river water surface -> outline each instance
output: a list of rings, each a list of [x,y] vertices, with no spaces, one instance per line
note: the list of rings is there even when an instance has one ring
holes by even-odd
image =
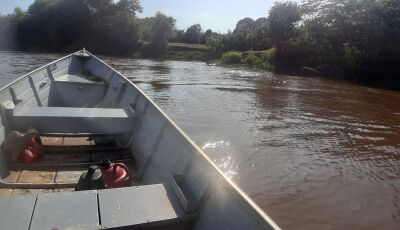
[[[270,216],[284,229],[400,229],[400,92],[365,87],[352,84],[317,78],[306,78],[274,74],[259,69],[231,68],[207,65],[201,62],[161,61],[143,60],[108,57],[101,57],[107,62],[134,82],[150,96],[217,164],[237,184]],[[0,52],[0,85],[4,85],[16,78],[63,55],[10,52]]]

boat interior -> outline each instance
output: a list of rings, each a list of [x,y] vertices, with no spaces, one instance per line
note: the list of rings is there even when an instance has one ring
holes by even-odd
[[[277,228],[274,224],[251,200],[223,175],[206,155],[139,89],[119,73],[89,53],[82,50],[33,71],[11,83],[0,91],[1,114],[0,135],[1,148],[0,161],[1,176],[0,181],[0,229],[132,229],[151,228],[162,229]],[[128,185],[119,188],[99,189],[76,191],[76,186],[81,175],[92,165],[98,166],[105,158],[114,163],[123,163],[128,167],[130,179]],[[24,162],[9,149],[21,149],[24,137],[33,134],[40,145],[40,154],[31,162]],[[17,221],[11,221],[15,216],[19,216]]]

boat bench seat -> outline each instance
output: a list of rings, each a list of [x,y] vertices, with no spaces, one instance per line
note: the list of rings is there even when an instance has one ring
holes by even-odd
[[[6,110],[9,110],[8,115],[12,129],[22,131],[32,127],[39,131],[39,133],[80,133],[103,134],[119,134],[131,132],[134,124],[133,113],[121,108],[84,108],[62,107],[25,107],[18,109],[11,108],[6,106]]]
[[[175,229],[191,229],[197,215],[184,213],[178,203],[175,199],[167,190],[163,184],[155,184],[141,186],[112,189],[40,194],[36,196],[22,196],[0,197],[0,229],[28,229],[32,230],[41,229],[133,229],[152,228]]]
[[[174,193],[169,191],[165,184],[153,184],[140,186],[115,189],[98,190],[99,210],[103,229],[113,228],[120,229],[118,228],[138,229],[156,227],[165,227],[162,229],[190,229],[197,217],[197,213],[186,213],[182,208]]]

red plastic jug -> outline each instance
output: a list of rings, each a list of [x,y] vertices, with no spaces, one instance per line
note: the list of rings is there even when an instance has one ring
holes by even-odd
[[[35,150],[30,146],[26,148],[25,148],[21,154],[20,156],[20,160],[24,163],[33,163],[38,157],[38,156]]]
[[[100,169],[105,178],[106,182],[107,188],[116,188],[129,186],[130,180],[129,170],[127,166],[125,164],[121,163],[111,163],[110,160],[103,160],[100,165]]]
[[[23,149],[19,157],[20,161],[27,164],[32,163],[38,159],[39,155],[39,144],[34,140],[36,139],[32,138],[31,142]]]

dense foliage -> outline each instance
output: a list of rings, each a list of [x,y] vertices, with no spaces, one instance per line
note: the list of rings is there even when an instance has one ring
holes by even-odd
[[[240,52],[236,51],[229,51],[224,53],[221,58],[221,62],[225,64],[237,64],[241,63],[242,55]]]
[[[171,35],[175,26],[175,19],[171,17],[165,15],[160,12],[158,12],[155,17],[150,18],[146,18],[143,20],[147,22],[146,26],[142,26],[142,28],[146,27],[150,28],[148,38],[150,42],[143,47],[143,57],[149,57],[153,58],[158,57],[167,53],[168,47],[168,39]]]
[[[273,61],[277,70],[298,72],[304,67],[312,67],[329,76],[344,78],[367,82],[383,82],[390,83],[400,81],[397,77],[400,73],[400,5],[399,0],[305,0],[301,5],[291,2],[276,3],[270,10],[267,18],[261,18],[254,21],[248,18],[243,19],[238,22],[234,31],[214,37],[209,43],[210,49],[214,52],[215,56],[219,56],[228,51],[264,50],[273,47],[277,48],[277,54]],[[254,63],[255,57],[250,55],[244,63]]]
[[[17,7],[12,15],[0,16],[0,49],[13,49],[43,51],[68,52],[75,51],[84,47],[93,52],[106,54],[123,55],[130,55],[139,51],[144,57],[157,57],[165,55],[168,50],[168,42],[181,42],[201,44],[206,44],[208,38],[216,34],[209,30],[204,33],[199,23],[190,27],[185,31],[175,29],[175,19],[159,12],[153,17],[137,18],[135,14],[143,9],[138,0],[37,0],[24,12]]]
[[[263,51],[247,51],[243,52],[235,51],[230,51],[223,53],[219,61],[223,64],[239,64],[258,67],[263,68],[273,69],[277,54],[278,49],[276,48],[271,48],[271,49]]]
[[[305,0],[299,5],[293,2],[277,2],[265,16],[257,19],[245,18],[237,22],[235,29],[224,34],[216,33],[209,29],[204,31],[198,23],[184,30],[176,30],[174,18],[158,13],[153,17],[137,18],[136,14],[142,9],[138,0],[36,0],[25,12],[18,8],[10,15],[0,16],[0,49],[44,50],[49,51],[74,51],[83,47],[98,53],[125,55],[139,53],[146,57],[176,57],[191,52],[198,52],[192,57],[213,58],[222,58],[224,62],[232,62],[264,67],[274,66],[277,70],[298,72],[305,67],[311,67],[328,76],[340,77],[361,81],[386,82],[400,82],[396,77],[400,74],[400,7],[399,0]],[[195,50],[189,51],[181,43],[207,44],[209,53],[203,48],[189,48]],[[171,42],[178,45],[170,46]]]
[[[127,54],[135,52],[139,47],[139,35],[138,24],[135,20],[136,12],[141,11],[141,6],[137,0],[121,0],[117,2],[110,0],[36,0],[29,8],[26,12],[15,12],[12,16],[12,24],[9,28],[14,28],[15,34],[10,34],[8,40],[16,41],[19,49],[32,50],[39,50],[62,51],[76,50],[82,47],[86,47],[91,50],[101,53],[118,54]]]
[[[398,0],[306,0],[301,7],[304,19],[302,25],[297,28],[302,32],[298,37],[288,41],[288,45],[293,45],[297,47],[302,46],[301,50],[307,58],[304,64],[313,65],[321,69],[323,72],[338,76],[344,76],[363,81],[399,81],[395,78],[400,74],[400,5]],[[290,56],[291,50],[285,55]]]

